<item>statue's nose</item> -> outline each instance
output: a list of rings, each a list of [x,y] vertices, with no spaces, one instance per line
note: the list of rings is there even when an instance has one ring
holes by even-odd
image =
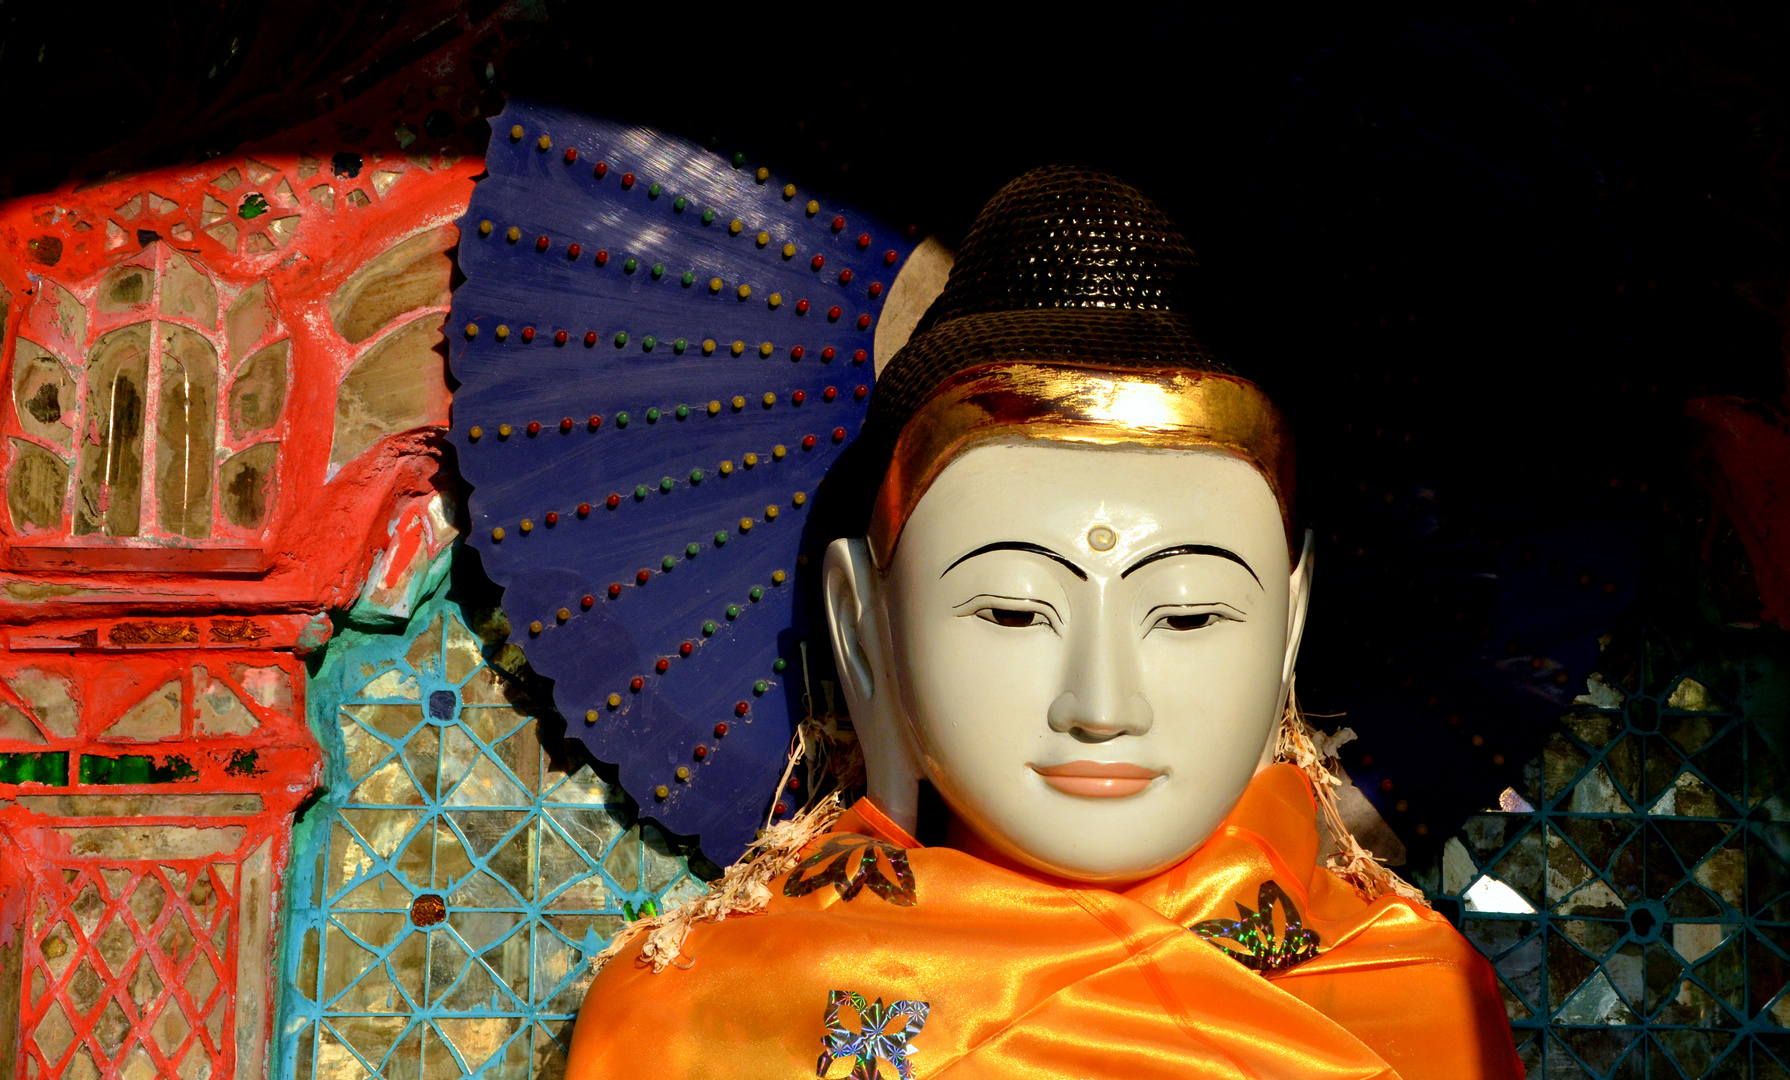
[[[1091,743],[1105,742],[1122,735],[1140,735],[1149,731],[1153,721],[1153,711],[1142,691],[1134,642],[1119,627],[1109,627],[1071,643],[1063,689],[1048,708],[1047,720],[1052,730]]]

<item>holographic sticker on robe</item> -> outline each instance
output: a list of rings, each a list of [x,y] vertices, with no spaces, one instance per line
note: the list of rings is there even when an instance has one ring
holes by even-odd
[[[857,991],[830,991],[824,1022],[828,1030],[822,1040],[824,1047],[817,1064],[816,1077],[825,1077],[835,1062],[855,1057],[855,1064],[847,1080],[879,1080],[879,1059],[893,1067],[901,1080],[911,1080],[910,1056],[917,1052],[909,1044],[920,1032],[928,1017],[929,1002],[898,1000],[885,1007],[881,999],[870,1005]],[[858,1031],[851,1032],[841,1018],[842,1007],[848,1004],[856,1011]]]
[[[820,849],[802,860],[786,879],[783,891],[787,897],[802,897],[830,883],[843,901],[851,901],[865,888],[884,900],[899,906],[912,906],[916,901],[914,876],[904,849],[863,835],[844,833],[830,836]],[[823,868],[810,874],[818,865]]]
[[[1217,919],[1204,921],[1189,928],[1247,967],[1266,975],[1281,972],[1318,955],[1321,942],[1317,931],[1302,927],[1302,916],[1287,894],[1273,881],[1262,882],[1258,892],[1258,907],[1254,911],[1238,901],[1239,920]],[[1285,929],[1284,935],[1276,935],[1274,909],[1279,904]],[[1242,947],[1238,950],[1225,942],[1233,942]]]

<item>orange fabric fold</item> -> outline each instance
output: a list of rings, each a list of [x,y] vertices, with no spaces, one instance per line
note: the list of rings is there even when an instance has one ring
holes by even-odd
[[[1318,865],[1312,790],[1297,768],[1280,765],[1260,773],[1215,835],[1180,865],[1121,891],[1074,885],[1005,868],[958,849],[921,847],[863,801],[809,848],[796,872],[772,883],[773,898],[765,913],[697,926],[684,947],[686,967],[654,972],[623,954],[593,981],[576,1027],[567,1075],[573,1080],[658,1076],[715,1078],[834,1077],[971,1080],[1032,1076],[1095,1078],[1381,1078],[1385,1080],[1519,1080],[1522,1076],[1490,965],[1438,915],[1394,896],[1370,902]],[[1265,942],[1236,927],[1266,899],[1273,912]],[[1274,943],[1306,943],[1273,962]]]

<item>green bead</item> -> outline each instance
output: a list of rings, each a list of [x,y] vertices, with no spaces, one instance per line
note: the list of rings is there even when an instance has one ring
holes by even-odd
[[[689,543],[685,550],[686,557],[693,558],[697,556],[699,552],[699,545],[695,543]]]
[[[673,345],[674,353],[681,355],[687,348],[687,340],[681,337],[674,340]]]
[[[651,407],[646,412],[645,417],[648,423],[656,423],[660,416],[660,411],[655,407]]]
[[[712,621],[705,621],[702,626],[702,633],[706,636],[711,636],[717,631],[717,624]]]
[[[678,420],[686,420],[689,414],[689,409],[687,405],[679,405],[675,411],[675,415]]]
[[[688,203],[686,197],[680,196],[674,200],[673,206],[676,211],[681,212],[687,208]]]
[[[715,533],[714,542],[716,546],[722,546],[727,542],[728,534],[724,531]]]
[[[616,417],[616,425],[619,427],[626,427],[630,421],[630,417],[628,413],[624,412],[619,412]]]
[[[624,270],[630,273],[634,272],[639,267],[638,259],[634,257],[629,257],[624,264]]]
[[[618,347],[625,346],[628,340],[628,336],[625,331],[618,331],[614,337],[614,344]]]
[[[638,500],[643,500],[649,495],[649,489],[644,485],[640,485],[635,490],[634,496]]]
[[[667,571],[672,570],[675,565],[676,559],[672,556],[666,556],[662,561],[662,568]]]
[[[743,152],[736,152],[733,156],[733,164],[735,168],[742,167],[745,163],[746,157]]]
[[[768,682],[763,680],[759,680],[754,683],[753,690],[755,694],[760,695],[764,694],[768,689]]]
[[[715,219],[717,213],[712,209],[708,209],[703,212],[702,217],[703,224],[708,225],[712,224]]]
[[[671,477],[666,477],[661,480],[659,487],[662,493],[668,493],[674,488],[674,482]]]
[[[741,609],[736,605],[729,605],[725,612],[728,619],[734,619],[738,617]]]
[[[764,594],[763,587],[754,586],[749,593],[750,599],[755,602],[761,600]]]
[[[687,287],[693,285],[695,278],[693,271],[686,271],[681,278],[681,284]]]
[[[656,262],[651,269],[651,276],[656,279],[660,278],[664,275],[665,271],[664,265]]]
[[[777,658],[772,665],[774,672],[781,673],[786,669],[787,663],[783,658]]]
[[[702,482],[704,478],[704,472],[700,469],[694,469],[690,474],[689,480],[693,484],[698,484]]]
[[[654,183],[648,187],[648,194],[650,198],[658,198],[662,191],[662,186],[658,183]]]
[[[642,342],[644,351],[651,351],[657,344],[655,336],[647,335]]]

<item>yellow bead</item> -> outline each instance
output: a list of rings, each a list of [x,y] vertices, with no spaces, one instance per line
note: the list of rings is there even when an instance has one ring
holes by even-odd
[[[756,172],[756,180],[761,183],[765,182],[769,176],[769,170],[765,167],[760,167]]]
[[[743,396],[735,396],[731,403],[734,410],[740,410],[745,407],[746,401]]]
[[[795,244],[791,243],[786,243],[782,250],[782,254],[783,258],[788,259],[793,258],[796,252]]]
[[[537,620],[530,622],[529,627],[530,633],[534,635],[540,634],[544,629],[543,624]]]
[[[750,531],[754,523],[752,518],[742,518],[739,523],[739,531],[743,533]]]
[[[784,445],[779,444],[773,448],[773,459],[780,460],[786,456],[787,450]]]
[[[764,394],[762,401],[766,407],[774,406],[776,399],[776,395],[770,391]]]
[[[707,410],[708,414],[712,416],[717,415],[720,411],[722,406],[719,400],[712,400],[708,403]]]
[[[523,519],[520,523],[520,530],[524,533],[528,533],[532,531],[533,525],[532,521],[529,519]]]
[[[730,222],[729,229],[730,235],[739,235],[743,230],[744,226],[742,220],[735,219]]]
[[[492,539],[495,541],[502,541],[506,535],[505,530],[501,527],[497,527],[492,530]]]
[[[468,433],[470,440],[477,441],[483,436],[483,428],[478,426],[472,426]]]
[[[552,144],[550,137],[546,135],[541,135],[537,141],[538,149],[544,151],[550,149]]]
[[[806,207],[806,213],[811,216],[817,214],[819,210],[819,205],[817,201],[809,201]]]
[[[718,277],[710,279],[709,286],[711,293],[717,293],[723,288],[724,284],[723,280]]]
[[[762,342],[759,350],[761,357],[769,357],[772,353],[774,348],[771,342]]]
[[[722,461],[719,470],[722,476],[730,475],[734,468],[732,461]]]
[[[618,693],[612,693],[607,696],[606,702],[609,708],[614,709],[620,706],[622,699]]]
[[[556,614],[557,620],[561,623],[567,622],[571,616],[570,609],[561,607]]]
[[[680,781],[687,781],[691,772],[687,767],[681,766],[676,769],[675,776]]]
[[[756,245],[762,248],[770,243],[770,237],[768,232],[760,231],[755,238]]]
[[[778,293],[773,293],[768,299],[768,304],[770,308],[775,309],[779,307],[782,301],[782,296]]]
[[[776,519],[779,514],[779,508],[775,505],[768,505],[765,512],[765,517],[767,521]]]
[[[587,711],[585,714],[585,721],[588,723],[594,723],[598,720],[599,716],[598,712],[593,709]]]
[[[513,226],[507,230],[506,236],[508,240],[513,243],[519,241],[521,234],[519,227]]]
[[[717,347],[717,343],[712,339],[705,339],[702,344],[702,351],[703,355],[711,355]]]
[[[779,585],[785,582],[786,578],[786,573],[782,570],[775,570],[771,576],[773,583]]]
[[[655,796],[659,799],[666,799],[669,795],[669,788],[662,784],[655,787],[654,792]]]
[[[796,186],[792,183],[786,185],[783,190],[783,196],[787,199],[792,199],[796,193]]]
[[[469,339],[476,338],[478,331],[477,323],[468,323],[464,329],[465,336]]]
[[[741,356],[746,348],[743,341],[735,340],[730,347],[732,355],[736,357]]]
[[[509,424],[502,424],[499,428],[499,434],[500,438],[507,438],[511,435],[513,430]]]
[[[501,341],[507,339],[509,332],[507,325],[500,324],[495,331],[496,338]]]
[[[738,287],[737,294],[740,300],[747,299],[751,294],[751,285],[743,284]]]
[[[482,220],[478,228],[480,235],[487,236],[492,232],[494,226],[492,222],[488,220]]]
[[[792,497],[792,502],[796,507],[800,507],[804,505],[806,501],[806,495],[802,492],[795,492]]]
[[[510,133],[511,140],[518,141],[524,136],[524,128],[519,124],[512,126]]]
[[[754,452],[749,452],[743,456],[742,460],[746,467],[750,468],[756,465],[758,461],[758,456]]]

